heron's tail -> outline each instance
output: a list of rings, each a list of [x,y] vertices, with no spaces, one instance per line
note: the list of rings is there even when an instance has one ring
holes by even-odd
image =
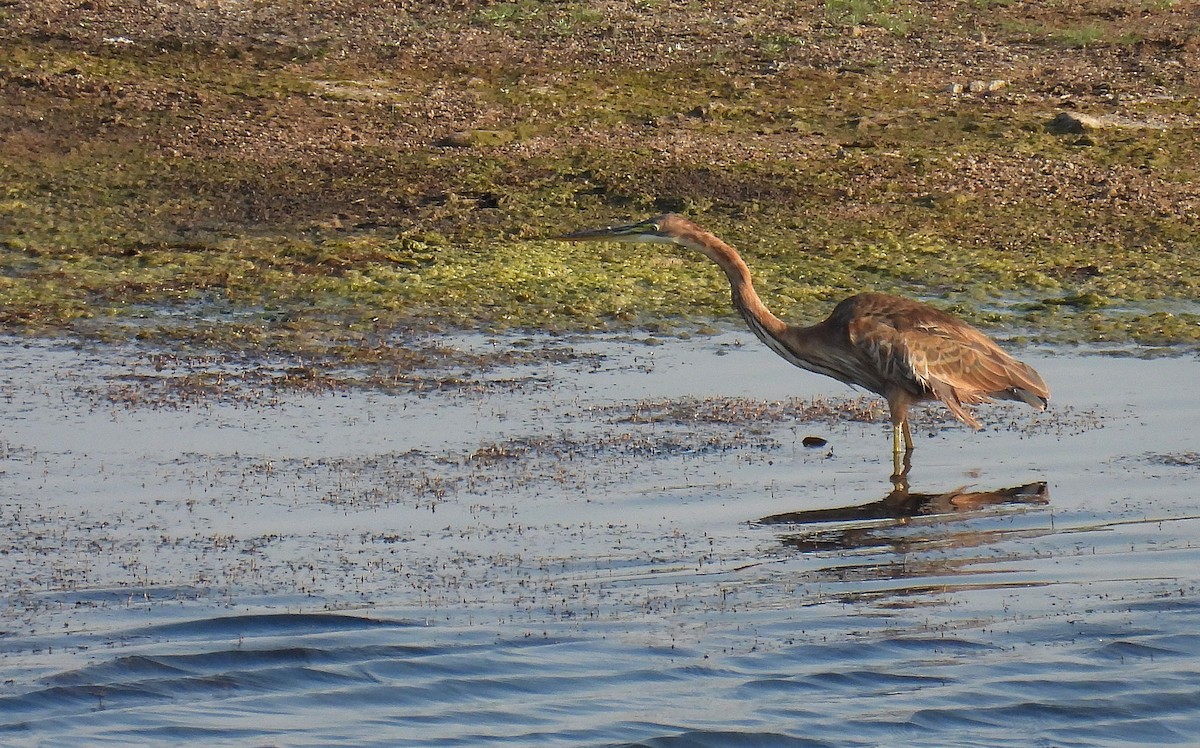
[[[1040,375],[1033,368],[1022,362],[1014,362],[1018,365],[1019,371],[1013,371],[1013,385],[1007,399],[1023,401],[1037,410],[1043,410],[1047,407],[1050,394],[1047,385]]]
[[[1034,408],[1038,410],[1045,410],[1048,404],[1048,393],[1044,395],[1022,388],[1012,388],[1009,399],[1022,401]]]

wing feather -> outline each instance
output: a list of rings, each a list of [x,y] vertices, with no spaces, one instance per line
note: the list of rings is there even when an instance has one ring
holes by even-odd
[[[935,308],[907,299],[879,294],[864,294],[848,300],[842,310],[851,345],[863,359],[864,367],[874,371],[878,379],[869,385],[875,391],[886,394],[889,388],[901,388],[918,397],[930,397],[942,401],[960,420],[977,429],[980,423],[963,407],[1003,399],[1020,400],[1040,409],[1045,406],[1049,393],[1044,381],[1031,367],[1011,357],[979,330]]]

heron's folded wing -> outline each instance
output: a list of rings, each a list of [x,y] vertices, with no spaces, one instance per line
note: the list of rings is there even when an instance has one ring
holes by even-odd
[[[947,405],[958,418],[978,429],[978,421],[961,406],[987,402],[995,398],[1024,400],[1037,407],[1042,407],[1048,394],[1045,384],[1030,367],[1012,358],[982,333],[970,326],[936,310],[918,313],[911,310],[905,315],[882,315],[856,327],[862,352],[874,357],[874,365],[896,384],[905,383],[931,393]]]

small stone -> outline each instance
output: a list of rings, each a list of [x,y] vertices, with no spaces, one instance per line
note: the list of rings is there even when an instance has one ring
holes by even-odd
[[[827,445],[827,440],[821,437],[815,436],[807,436],[802,439],[802,445],[807,448],[818,448]]]
[[[952,94],[961,94],[964,90],[964,86],[960,83],[954,82],[946,86],[945,92]]]
[[[992,92],[998,91],[1008,86],[1008,82],[1001,79],[995,79],[987,82],[987,91]]]
[[[988,85],[985,81],[977,80],[975,81],[971,81],[968,85],[968,90],[973,93],[980,93],[988,90]]]
[[[1088,130],[1094,130],[1102,128],[1104,124],[1100,119],[1089,115],[1065,111],[1060,113],[1045,126],[1047,130],[1055,134],[1081,134]]]
[[[516,138],[512,132],[500,130],[488,130],[480,129],[474,130],[458,131],[451,133],[437,141],[437,145],[449,147],[461,147],[496,146],[508,143]]]

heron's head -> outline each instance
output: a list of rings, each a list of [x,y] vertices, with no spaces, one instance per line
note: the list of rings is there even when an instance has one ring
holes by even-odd
[[[616,226],[578,231],[562,235],[550,237],[555,240],[576,242],[589,241],[604,241],[638,243],[648,242],[655,243],[682,243],[680,239],[688,229],[694,227],[689,220],[674,214],[666,214],[640,222]]]

